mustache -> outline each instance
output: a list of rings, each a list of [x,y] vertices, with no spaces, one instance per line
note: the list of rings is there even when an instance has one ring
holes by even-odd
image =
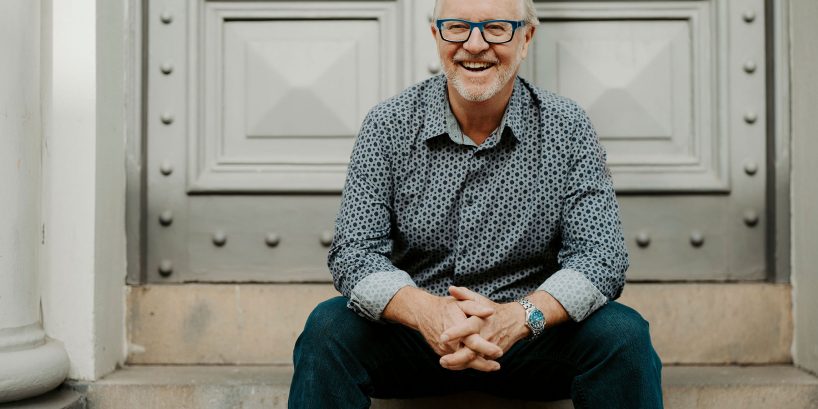
[[[496,58],[492,56],[487,52],[482,52],[479,54],[473,54],[466,52],[458,52],[453,59],[454,62],[458,63],[466,61],[481,62],[495,64],[500,63]]]

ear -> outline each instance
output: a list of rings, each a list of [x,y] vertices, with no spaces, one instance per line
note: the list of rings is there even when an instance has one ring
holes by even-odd
[[[436,24],[430,24],[430,27],[433,38],[436,39],[437,37],[437,33],[438,31],[436,26],[434,25]]]
[[[530,44],[533,39],[536,30],[536,26],[529,26],[525,31],[524,42],[522,46],[521,54],[523,59],[527,57],[527,51]]]

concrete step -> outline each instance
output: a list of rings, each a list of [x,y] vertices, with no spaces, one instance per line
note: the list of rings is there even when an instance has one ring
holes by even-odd
[[[65,385],[45,394],[31,398],[12,402],[0,403],[0,409],[87,409],[87,403],[84,395],[73,390]]]
[[[316,304],[338,294],[329,284],[186,284],[182,285],[154,285],[131,287],[128,298],[128,333],[130,345],[128,364],[291,364],[292,348],[308,314]],[[620,301],[635,308],[650,322],[653,342],[665,364],[791,364],[792,325],[791,286],[765,283],[713,283],[709,284],[628,284]]]
[[[74,388],[86,395],[89,409],[128,409],[132,408],[173,409],[285,408],[292,369],[287,366],[131,366],[120,370],[99,381],[92,383],[73,383]],[[665,367],[663,374],[666,409],[807,409],[818,409],[818,378],[789,366],[753,366],[749,367],[727,366],[704,367],[698,366]],[[511,401],[475,393],[434,399],[376,401],[372,408],[385,409],[482,409],[501,408],[568,409],[573,407],[569,401],[542,403]]]

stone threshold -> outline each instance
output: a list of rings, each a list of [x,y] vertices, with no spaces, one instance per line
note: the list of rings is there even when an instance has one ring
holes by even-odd
[[[183,285],[152,285],[129,287],[128,307],[129,364],[290,364],[293,344],[313,306],[338,294],[329,284],[187,284]],[[792,323],[791,286],[784,284],[758,283],[630,283],[619,301],[636,309],[650,322],[653,344],[665,364],[791,364]]]
[[[132,408],[175,409],[216,409],[231,408],[254,409],[266,408],[285,409],[292,368],[288,366],[128,366],[96,382],[74,382],[71,387],[87,396],[89,409],[104,408],[128,409]],[[663,371],[665,402],[666,409],[766,409],[770,408],[805,409],[818,409],[818,378],[791,366],[666,366]],[[574,407],[567,401],[540,403],[507,400],[477,393],[470,393],[434,399],[387,400],[374,401],[373,408],[379,409],[490,409],[499,408],[566,409]]]

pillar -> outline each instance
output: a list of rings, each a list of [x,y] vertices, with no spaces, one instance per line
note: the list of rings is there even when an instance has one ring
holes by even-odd
[[[40,44],[40,2],[33,0],[2,0],[0,4],[0,96],[0,402],[12,401],[42,394],[61,384],[67,375],[69,367],[68,357],[61,343],[46,338],[41,322],[38,253],[43,234],[41,220],[41,146],[42,142]]]

